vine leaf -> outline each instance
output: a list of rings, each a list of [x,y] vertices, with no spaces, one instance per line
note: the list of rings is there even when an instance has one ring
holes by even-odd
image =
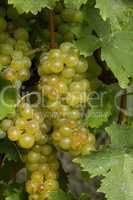
[[[124,149],[106,148],[98,152],[92,154],[88,156],[80,157],[74,160],[74,162],[80,165],[83,171],[87,172],[91,174],[91,177],[100,176],[104,176],[104,178],[102,181],[99,191],[105,193],[107,199],[110,200],[118,199],[121,200],[132,200],[133,198],[133,192],[132,188],[133,182],[133,172],[132,174],[133,168],[133,153],[132,151],[127,153]]]
[[[7,186],[4,192],[4,194],[5,200],[21,200],[19,199],[23,200],[26,199],[26,197],[25,199],[26,195],[24,191],[24,188],[22,184],[14,183],[16,184],[7,184]]]
[[[96,93],[94,93],[94,95],[90,97],[90,103],[89,101],[90,109],[88,110],[87,119],[87,123],[89,127],[93,128],[97,128],[101,127],[104,123],[108,121],[108,119],[112,114],[114,101],[113,103],[113,93],[115,92],[109,89],[105,88],[105,90],[100,90]]]
[[[37,14],[40,10],[41,12],[41,9],[46,7],[52,9],[55,5],[57,1],[60,1],[58,0],[24,0],[26,1],[20,0],[8,0],[9,5],[10,4],[14,4],[12,5],[17,8],[17,10],[21,13],[26,12],[26,13],[30,12],[34,14]]]
[[[92,55],[92,54],[96,49],[100,47],[100,40],[96,37],[90,34],[91,35],[87,35],[84,37],[79,38],[75,43],[76,47],[80,50],[80,54],[85,56],[86,57]]]
[[[108,133],[111,138],[111,141],[112,145],[120,148],[127,147],[133,147],[133,127],[131,127],[125,124],[121,125],[117,124],[118,123],[113,123],[113,124],[106,128],[107,133]]]
[[[60,192],[54,192],[50,193],[50,195],[49,200],[74,200],[72,195],[70,194],[72,193],[66,193],[62,191],[58,191]]]
[[[5,155],[5,158],[10,161],[13,160],[14,161],[18,161],[19,159],[19,157],[18,152],[17,152],[15,147],[13,143],[7,140],[0,140],[0,153]]]
[[[86,4],[87,2],[87,0],[72,0],[74,1],[70,0],[64,0],[64,2],[66,6],[66,7],[70,8],[68,7],[73,8],[79,9],[80,8],[82,4]]]
[[[114,31],[121,31],[125,25],[130,23],[130,16],[133,17],[133,12],[132,14],[133,8],[133,3],[129,0],[124,1],[122,0],[96,0],[96,5],[95,7],[100,9],[100,13],[103,19],[103,20],[107,20],[109,17],[113,32]]]
[[[133,39],[132,41],[133,36],[133,32],[116,32],[115,34],[111,34],[108,39],[109,40],[104,41],[102,48],[102,59],[106,61],[109,67],[112,71],[118,80],[120,85],[122,88],[126,88],[129,83],[130,80],[129,79],[131,76],[133,79],[133,66],[132,68],[133,62]]]

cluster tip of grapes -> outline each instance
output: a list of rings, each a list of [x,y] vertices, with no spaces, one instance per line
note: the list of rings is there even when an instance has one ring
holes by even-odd
[[[31,58],[28,56],[27,51],[28,53],[31,49],[31,46],[29,42],[28,43],[29,38],[29,34],[27,30],[26,29],[21,27],[11,31],[11,33],[10,34],[9,28],[10,24],[8,24],[6,20],[4,18],[0,17],[0,68],[2,72],[2,77],[6,80],[10,81],[14,84],[16,84],[18,82],[22,82],[28,80],[29,80],[30,76]]]

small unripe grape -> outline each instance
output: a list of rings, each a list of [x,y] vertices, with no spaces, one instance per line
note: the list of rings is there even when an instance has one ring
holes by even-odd
[[[34,145],[35,141],[35,140],[34,136],[26,134],[25,134],[21,135],[21,137],[19,139],[19,143],[20,147],[21,147],[25,149],[29,149]]]
[[[81,74],[86,72],[88,68],[88,63],[86,59],[82,58],[81,58],[75,68],[76,72],[80,74],[81,72]]]
[[[34,134],[33,135],[38,131],[39,131],[39,127],[38,122],[34,121],[35,120],[31,120],[27,122],[26,127],[26,133],[30,134]]]
[[[49,162],[50,169],[57,170],[59,169],[60,165],[59,161],[55,159],[53,160],[51,161],[53,162]]]
[[[29,194],[33,194],[37,192],[38,183],[34,181],[34,182],[30,180],[26,182],[26,190]]]
[[[23,58],[23,53],[24,52],[15,50],[11,53],[13,54],[11,55],[13,60],[22,60]]]
[[[62,70],[63,72],[64,65],[61,59],[54,59],[50,61],[50,68],[51,72],[59,74],[57,73],[60,73]]]
[[[13,121],[9,119],[5,119],[1,122],[1,126],[2,130],[7,131],[7,129],[11,127],[13,125]]]
[[[74,69],[77,65],[79,61],[79,60],[78,56],[76,56],[72,54],[69,54],[65,57],[64,61],[67,66],[71,68],[72,67],[73,68],[74,66]]]
[[[22,118],[18,117],[15,122],[15,125],[18,129],[23,130],[25,129],[26,125],[26,121]]]
[[[0,65],[9,65],[11,62],[11,57],[7,55],[0,55]]]
[[[60,45],[60,49],[62,53],[68,53],[73,46],[73,44],[69,42],[65,42]]]
[[[26,163],[26,167],[30,172],[37,171],[39,167],[40,164],[38,163]]]
[[[65,78],[71,79],[72,78],[75,76],[75,69],[71,68],[65,68],[62,72],[62,76]]]
[[[52,137],[55,142],[59,142],[61,139],[61,132],[57,131],[55,131],[52,133]]]
[[[31,107],[28,103],[23,103],[25,104],[21,104],[19,105],[19,109],[21,116],[25,119],[32,119],[33,115],[33,111]]]
[[[43,181],[43,174],[39,171],[35,171],[37,172],[33,172],[31,175],[31,178],[33,181],[42,183]]]
[[[49,171],[49,165],[46,163],[44,163],[39,166],[39,170],[43,175],[47,175],[47,174]]]
[[[48,141],[48,136],[47,135],[38,133],[37,135],[36,133],[35,139],[37,143],[37,144],[41,145],[45,145]]]
[[[60,81],[56,84],[56,87],[60,94],[66,94],[68,90],[67,86],[64,82]]]
[[[12,141],[18,141],[20,139],[21,135],[21,131],[15,127],[11,126],[13,127],[11,127],[7,130],[8,138]]]
[[[75,120],[77,120],[81,118],[81,112],[78,110],[71,110],[70,113],[69,117],[70,115],[70,119]]]
[[[36,193],[34,194],[29,195],[28,199],[31,200],[40,200],[40,198],[39,194]]]
[[[58,49],[53,49],[51,50],[50,51],[48,57],[49,60],[52,60],[55,59],[53,60],[57,59],[61,59],[61,51]]]
[[[11,45],[7,43],[3,44],[0,44],[0,52],[4,55],[11,55],[13,51],[13,49],[12,45]]]
[[[22,28],[18,28],[14,33],[14,38],[15,36],[16,40],[22,40],[27,41],[29,39],[29,35],[26,29]]]
[[[72,142],[70,137],[65,137],[60,140],[60,144],[59,144],[61,148],[65,150],[69,150],[71,146],[71,142]]]
[[[57,191],[59,189],[59,185],[58,181],[50,179],[50,180],[45,181],[45,186],[46,190]]]
[[[43,155],[47,155],[47,156],[51,154],[53,150],[52,146],[48,145],[46,145],[42,147],[41,152]]]
[[[59,130],[59,131],[63,137],[70,137],[72,134],[73,130],[69,127],[64,125],[65,126],[61,126]]]
[[[33,163],[38,163],[40,159],[40,153],[34,152],[35,151],[30,151],[29,153],[28,151],[27,160],[28,162]]]
[[[16,40],[13,38],[9,37],[6,41],[7,44],[9,44],[14,47],[16,44]]]

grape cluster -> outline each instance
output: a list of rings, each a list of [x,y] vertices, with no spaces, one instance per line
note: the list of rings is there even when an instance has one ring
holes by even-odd
[[[53,141],[56,146],[68,151],[72,153],[81,154],[86,154],[95,149],[95,138],[93,134],[89,133],[88,129],[86,129],[82,121],[83,116],[81,115],[84,113],[81,112],[83,108],[86,108],[88,101],[88,94],[91,90],[91,86],[90,83],[86,77],[87,77],[88,64],[86,59],[80,56],[79,52],[71,43],[65,42],[67,43],[62,43],[59,49],[52,49],[47,53],[43,53],[40,59],[40,64],[38,70],[39,74],[41,77],[40,82],[38,86],[42,93],[47,99],[47,106],[50,111],[53,118],[53,122],[54,130],[52,134]],[[56,125],[59,124],[59,126]]]
[[[35,143],[40,144],[44,144],[47,142],[48,138],[47,133],[49,128],[47,124],[44,121],[44,117],[41,111],[37,110],[34,110],[30,104],[26,103],[21,103],[18,108],[18,110],[16,114],[10,118],[4,119],[1,123],[1,127],[2,131],[6,132],[7,135],[10,141],[17,142],[20,147],[26,149],[30,149]]]
[[[2,75],[4,79],[11,81],[14,85],[15,84],[19,81],[20,82],[28,80],[30,77],[31,58],[29,57],[27,53],[31,50],[31,46],[29,42],[28,43],[29,38],[29,35],[26,29],[22,28],[17,28],[13,33],[9,34],[8,31],[8,24],[6,20],[4,18],[0,17],[0,67],[2,71]]]
[[[58,170],[60,166],[56,155],[55,150],[51,145],[47,144],[43,145],[36,145],[25,155],[24,156],[24,160],[26,164],[26,166],[29,172],[29,179],[26,184],[26,190],[29,194],[29,200],[44,200],[48,198],[49,193],[55,191],[59,190],[58,175]]]

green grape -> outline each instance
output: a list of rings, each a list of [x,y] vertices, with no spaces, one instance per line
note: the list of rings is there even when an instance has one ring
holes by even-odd
[[[81,23],[83,19],[83,14],[80,10],[68,9],[64,9],[62,13],[62,16],[64,21],[72,23],[72,22],[75,23]]]
[[[59,189],[59,185],[58,181],[54,180],[50,179],[52,180],[49,180],[45,181],[45,186],[46,190],[57,191]]]
[[[0,32],[5,31],[7,27],[7,23],[5,19],[1,17],[0,18]]]
[[[39,127],[38,122],[35,121],[35,120],[31,120],[27,122],[26,129],[26,133],[30,134],[34,134],[33,135],[37,132],[39,131]]]
[[[27,42],[23,40],[18,40],[15,46],[15,50],[20,51],[22,51],[25,55],[30,49],[31,51],[31,47],[30,43]]]
[[[63,137],[65,136],[66,137],[70,137],[72,134],[73,130],[69,127],[64,125],[65,126],[61,126],[59,130],[59,131]]]
[[[56,88],[58,92],[59,91],[60,94],[66,94],[68,90],[68,88],[66,84],[64,82],[60,81],[56,84]]]
[[[82,97],[80,92],[70,92],[67,94],[66,101],[68,105],[74,107],[72,106],[76,106],[80,104],[81,103],[81,99]]]
[[[48,136],[46,135],[40,134],[36,134],[36,136],[35,136],[37,144],[41,145],[45,145],[48,141]]]
[[[55,85],[59,82],[59,77],[56,75],[52,75],[48,77],[45,77],[46,81],[42,81],[45,83],[47,83],[54,86]]]
[[[2,55],[1,53],[0,58],[0,65],[9,65],[11,62],[11,57],[7,55]]]
[[[8,138],[12,141],[18,141],[20,139],[21,135],[21,131],[15,127],[14,126],[10,126],[12,127],[8,128],[7,132]]]
[[[78,65],[76,65],[75,69],[77,73],[80,73],[78,74],[82,73],[81,74],[84,73],[88,70],[88,63],[86,59],[82,58],[81,58],[78,63]]]
[[[73,44],[69,42],[65,42],[61,44],[60,47],[61,52],[67,54],[73,46]]]
[[[16,59],[12,60],[11,65],[11,67],[17,71],[18,71],[23,68],[27,68],[26,69],[28,68],[28,70],[31,66],[31,62],[29,58],[27,57],[23,57],[22,59],[18,59],[14,60]]]
[[[75,120],[77,120],[81,118],[81,114],[79,110],[71,110],[70,115],[70,119]]]
[[[41,164],[35,163],[28,163],[27,162],[26,167],[30,172],[33,172],[39,169],[40,165]]]
[[[29,151],[27,157],[27,161],[31,163],[38,163],[40,160],[40,153],[38,153],[33,151]]]
[[[20,51],[14,50],[16,51],[13,51],[11,56],[13,60],[23,60],[23,53],[24,52]]]
[[[0,52],[4,55],[11,55],[13,51],[13,46],[10,44],[6,43],[4,44],[0,44]]]
[[[18,73],[18,79],[22,81],[24,81],[29,80],[30,76],[30,72],[29,69],[23,68],[19,70]]]
[[[56,59],[61,59],[61,51],[58,49],[54,49],[50,50],[48,57],[49,60]]]
[[[43,181],[43,174],[39,171],[35,171],[37,172],[33,172],[31,175],[31,180],[37,182],[42,183]]]
[[[22,136],[21,134],[21,137],[19,139],[19,143],[20,147],[24,148],[25,149],[29,149],[34,145],[35,141],[35,140],[34,136],[26,134],[25,132]]]
[[[7,131],[7,129],[11,127],[13,125],[13,121],[9,119],[5,119],[1,122],[1,126],[2,130]]]
[[[63,72],[64,65],[61,59],[54,59],[50,61],[50,64],[49,62],[50,67],[49,67],[52,73],[57,73],[57,74],[61,72],[62,70]]]
[[[69,67],[74,67],[75,68],[78,64],[79,60],[78,56],[76,56],[72,54],[68,54],[64,59],[65,64]]]
[[[29,35],[26,29],[22,28],[18,28],[14,33],[14,36],[16,40],[21,40],[28,41],[29,37]]]
[[[9,37],[6,41],[6,43],[14,47],[15,47],[16,43],[16,40],[13,38]]]
[[[26,182],[26,190],[29,194],[33,194],[37,192],[38,184],[37,182],[29,180],[29,181]]]
[[[66,34],[65,32],[63,39],[64,37],[64,41],[73,41],[74,39],[74,34],[71,32],[67,32]]]
[[[15,120],[15,125],[18,129],[23,130],[26,128],[26,122],[24,118],[17,117],[16,122]]]
[[[39,166],[39,170],[43,175],[47,175],[47,174],[49,171],[49,165],[46,163],[44,163]]]
[[[16,9],[17,8],[12,7],[14,6],[9,6],[7,9],[7,15],[10,19],[15,20],[19,17],[19,15]]]
[[[31,200],[40,200],[40,198],[39,194],[36,193],[34,194],[29,195],[28,199]]]
[[[41,152],[42,154],[47,156],[51,154],[53,150],[53,149],[50,145],[46,145],[42,147]]]
[[[19,105],[19,109],[21,116],[25,119],[32,119],[33,115],[33,110],[29,104],[27,103],[23,103]]]
[[[60,145],[59,143],[60,147],[64,150],[69,150],[71,146],[71,138],[67,137],[62,138],[60,141]]]
[[[3,72],[2,74],[4,79],[7,80],[11,81],[15,81],[17,77],[16,72],[14,69],[10,68],[6,68]]]
[[[74,77],[75,75],[75,69],[71,68],[65,68],[62,72],[62,76],[65,78],[70,79]]]

